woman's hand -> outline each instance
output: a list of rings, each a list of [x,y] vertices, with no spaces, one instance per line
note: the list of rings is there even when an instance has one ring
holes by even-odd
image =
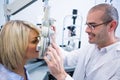
[[[52,43],[48,48],[47,53],[46,51],[46,56],[44,56],[44,60],[45,60],[50,70],[50,73],[58,80],[65,80],[65,78],[67,75],[67,74],[64,69],[62,55],[61,57],[61,52],[58,46],[54,43]]]

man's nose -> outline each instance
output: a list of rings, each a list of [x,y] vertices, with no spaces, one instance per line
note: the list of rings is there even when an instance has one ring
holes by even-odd
[[[90,27],[88,26],[86,26],[85,32],[87,33],[92,31]]]

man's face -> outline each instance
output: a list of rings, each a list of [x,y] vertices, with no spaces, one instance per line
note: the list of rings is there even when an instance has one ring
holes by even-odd
[[[89,12],[88,14],[86,24],[87,24],[86,33],[88,33],[89,43],[97,44],[98,45],[103,45],[107,42],[108,34],[108,29],[107,25],[103,24],[106,23],[102,21],[101,18],[103,15],[105,13],[99,10],[96,11],[92,12]],[[92,24],[93,27],[91,27]],[[99,26],[94,26],[97,25]]]

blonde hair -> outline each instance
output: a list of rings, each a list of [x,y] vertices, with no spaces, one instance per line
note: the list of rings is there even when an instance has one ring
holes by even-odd
[[[29,34],[31,29],[35,31],[39,34],[39,29],[32,24],[28,22],[19,20],[14,20],[7,22],[3,27],[1,30],[0,35],[0,63],[1,63],[9,69],[12,70],[16,69],[18,66],[18,64],[22,64],[24,56],[25,56],[26,51],[28,44],[28,40]]]

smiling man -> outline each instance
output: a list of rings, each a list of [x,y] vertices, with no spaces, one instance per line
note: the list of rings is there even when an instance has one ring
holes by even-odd
[[[100,4],[96,5],[90,9],[87,16],[86,25],[86,30],[85,30],[88,35],[90,45],[83,49],[81,47],[79,50],[71,51],[73,52],[68,52],[68,54],[65,54],[63,50],[62,52],[61,50],[54,42],[48,49],[47,54],[51,56],[51,58],[49,61],[45,56],[44,60],[45,59],[47,63],[51,73],[57,80],[120,80],[120,40],[115,36],[115,32],[118,25],[119,19],[118,12],[116,8],[109,4],[102,3],[104,4]],[[72,65],[76,65],[76,66],[72,79],[65,71],[63,65],[63,63],[68,66]],[[63,57],[63,61],[61,55],[61,53]]]

